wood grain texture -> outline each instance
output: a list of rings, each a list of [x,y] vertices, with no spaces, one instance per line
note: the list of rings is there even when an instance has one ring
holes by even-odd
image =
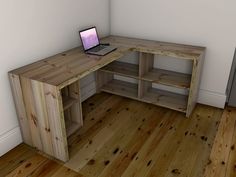
[[[236,109],[234,108],[227,108],[224,112],[224,113],[221,120],[217,134],[214,142],[207,166],[204,175],[204,177],[233,177],[236,175],[235,164],[235,159],[236,155],[235,150],[235,142],[236,120]]]
[[[115,61],[110,64],[100,69],[102,71],[113,73],[125,76],[136,78],[138,78],[138,75],[139,69],[138,65],[127,63]]]
[[[186,113],[186,117],[190,116],[196,104],[200,79],[201,66],[203,62],[205,49],[204,47],[199,47],[145,40],[114,36],[110,36],[101,40],[108,42],[117,47],[117,50],[105,56],[95,56],[85,54],[81,48],[76,48],[36,62],[9,72],[9,75],[18,116],[23,136],[24,142],[52,156],[65,162],[69,159],[68,146],[68,142],[67,138],[83,126],[83,118],[81,104],[80,80],[89,74],[96,72],[97,92],[104,91],[115,94],[169,108]],[[189,87],[189,76],[184,75],[179,73],[169,72],[161,70],[157,71],[152,69],[153,65],[154,54],[169,56],[193,61],[193,73],[191,79],[191,84]],[[184,96],[181,96],[151,89],[143,80],[146,80],[176,87],[189,88],[189,95],[187,104]],[[116,60],[133,51],[140,51],[139,61],[139,65],[126,64],[116,61]],[[136,78],[138,84],[134,84],[121,81],[114,80],[114,74]]]
[[[86,101],[86,109],[89,110],[84,116],[84,127],[79,130],[78,133],[69,138],[70,151],[73,151],[72,155],[66,166],[75,170],[87,177],[102,176],[148,176],[177,176],[180,172],[179,176],[196,177],[202,176],[209,159],[211,149],[222,114],[222,110],[208,106],[198,105],[190,119],[185,119],[184,115],[175,111],[139,102],[113,95],[109,97],[104,92]],[[105,109],[106,105],[113,102],[113,106]],[[100,95],[103,95],[103,100]]]
[[[146,73],[142,78],[144,80],[152,82],[169,86],[186,89],[190,88],[190,85],[191,75],[187,74],[184,74],[176,72],[160,69],[152,69]]]
[[[185,45],[176,44],[145,40],[122,37],[114,36],[110,36],[102,40],[102,41],[111,43],[112,45],[117,46],[117,50],[105,56],[96,56],[88,55],[84,54],[82,48],[76,48],[62,53],[23,67],[10,72],[12,73],[26,77],[32,79],[53,85],[58,86],[61,88],[82,78],[88,74],[95,71],[104,66],[120,58],[131,51],[136,51],[169,56],[180,58],[193,60],[198,59],[201,54],[205,51],[205,47],[197,47]]]
[[[61,164],[40,155],[33,149],[23,143],[0,158],[0,176],[19,176],[48,177],[53,176],[102,177],[108,176],[117,177],[123,176],[148,177],[172,177],[176,176],[195,177],[205,176],[206,177],[235,177],[235,146],[236,110],[233,108],[228,108],[223,111],[219,109],[198,104],[190,119],[186,119],[181,113],[167,109],[113,95],[102,93],[94,96],[84,102],[83,107],[85,119],[83,128],[73,135],[68,139],[71,155],[73,159],[64,165],[70,166],[76,170],[69,169]]]
[[[204,61],[205,53],[205,51],[203,51],[203,53],[197,58],[193,61],[193,66],[191,79],[191,83],[189,92],[188,103],[186,116],[189,117],[191,114],[197,103],[198,94],[201,80],[201,72]]]
[[[33,149],[24,144],[21,144],[0,158],[1,169],[0,172],[0,176],[13,177],[30,177],[62,177],[66,176],[73,177],[83,177],[82,175],[72,170],[65,167],[60,164],[41,155],[40,155]]]
[[[17,114],[19,122],[21,129],[23,141],[27,144],[32,146],[33,144],[31,135],[30,130],[29,121],[26,112],[22,90],[20,78],[18,75],[13,74],[9,73],[9,79],[12,91],[14,101]]]
[[[47,84],[44,84],[45,103],[46,103],[48,114],[48,118],[50,125],[50,129],[52,140],[54,154],[53,156],[63,161],[68,161],[69,157],[67,146],[67,140],[65,123],[63,106],[62,99],[60,92],[57,87],[52,86]]]

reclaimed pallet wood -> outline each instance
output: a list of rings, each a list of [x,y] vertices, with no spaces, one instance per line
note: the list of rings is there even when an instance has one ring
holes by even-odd
[[[127,63],[116,61],[100,69],[101,71],[113,73],[118,74],[125,76],[131,77],[138,78],[138,75],[139,69],[138,65]]]
[[[200,81],[200,74],[204,58],[205,48],[201,47],[170,43],[139,39],[115,36],[109,36],[102,39],[102,42],[107,42],[117,47],[117,50],[104,56],[100,56],[88,55],[84,53],[81,47],[75,48],[8,72],[17,114],[19,121],[24,142],[29,145],[34,147],[43,152],[65,162],[69,160],[68,141],[68,137],[77,132],[83,125],[83,116],[82,112],[81,101],[80,80],[86,76],[94,72],[96,73],[96,88],[97,92],[103,91],[115,94],[156,105],[162,106],[185,113],[189,118],[196,105]],[[191,60],[193,64],[192,74],[188,75],[169,71],[153,69],[154,55],[160,55],[173,57],[181,59]],[[152,89],[145,82],[155,83],[189,90],[188,99],[184,96],[162,92]],[[139,60],[137,65],[122,62],[117,60],[134,51],[139,52]],[[137,84],[121,81],[114,79],[116,75],[135,79]]]

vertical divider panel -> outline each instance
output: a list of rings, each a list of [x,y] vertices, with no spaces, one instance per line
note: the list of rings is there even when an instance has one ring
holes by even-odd
[[[81,127],[83,126],[83,119],[82,112],[81,99],[80,86],[79,81],[76,81],[76,82],[68,86],[69,88],[69,96],[78,100],[78,101],[72,105],[71,110],[71,120],[74,122],[78,123],[80,128]]]
[[[202,66],[204,61],[205,53],[205,51],[199,58],[196,58],[193,60],[193,64],[192,75],[190,87],[188,101],[187,108],[186,117],[190,117],[193,110],[194,109],[197,102],[198,95],[200,83],[201,75]]]
[[[97,93],[99,93],[101,89],[105,84],[114,79],[114,75],[112,74],[106,73],[98,70],[96,73],[96,87]]]
[[[139,59],[139,77],[138,94],[138,98],[141,99],[146,91],[147,91],[147,84],[142,79],[142,78],[145,74],[146,73],[152,69],[153,67],[154,60],[154,56],[153,54],[140,52]]]

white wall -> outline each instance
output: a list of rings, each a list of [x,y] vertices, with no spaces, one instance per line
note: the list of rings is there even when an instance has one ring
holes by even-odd
[[[23,0],[19,1],[11,0],[2,0],[0,8],[0,74],[0,128],[0,156],[10,149],[21,142],[21,138],[12,97],[9,84],[7,72],[16,68],[32,62],[55,54],[80,45],[78,31],[79,30],[85,27],[96,25],[101,36],[109,35],[109,0],[59,0]]]
[[[228,78],[233,57],[236,44],[236,22],[235,18],[236,14],[236,0],[197,0],[183,0],[179,1],[167,0],[151,0],[147,1],[125,0],[111,0],[111,34],[149,39],[172,42],[206,46],[207,48],[206,59],[204,65],[200,87],[199,102],[215,106],[221,107],[224,105],[226,97],[225,94]]]

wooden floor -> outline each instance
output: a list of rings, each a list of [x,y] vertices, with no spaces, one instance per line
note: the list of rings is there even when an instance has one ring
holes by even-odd
[[[88,177],[99,176],[116,177],[125,176],[130,177],[135,176],[146,177],[169,177],[173,176],[188,177],[199,177],[203,176],[208,177],[232,177],[236,176],[236,155],[235,151],[236,135],[236,109],[231,108],[227,108],[222,115],[222,110],[208,106],[198,105],[190,119],[185,118],[183,113],[179,113],[171,110],[112,95],[103,93],[94,96],[83,103],[84,127],[69,138],[69,145],[71,160],[65,164],[58,163],[39,154],[34,150],[23,144],[19,146],[0,158],[0,176],[49,176],[79,176]]]

